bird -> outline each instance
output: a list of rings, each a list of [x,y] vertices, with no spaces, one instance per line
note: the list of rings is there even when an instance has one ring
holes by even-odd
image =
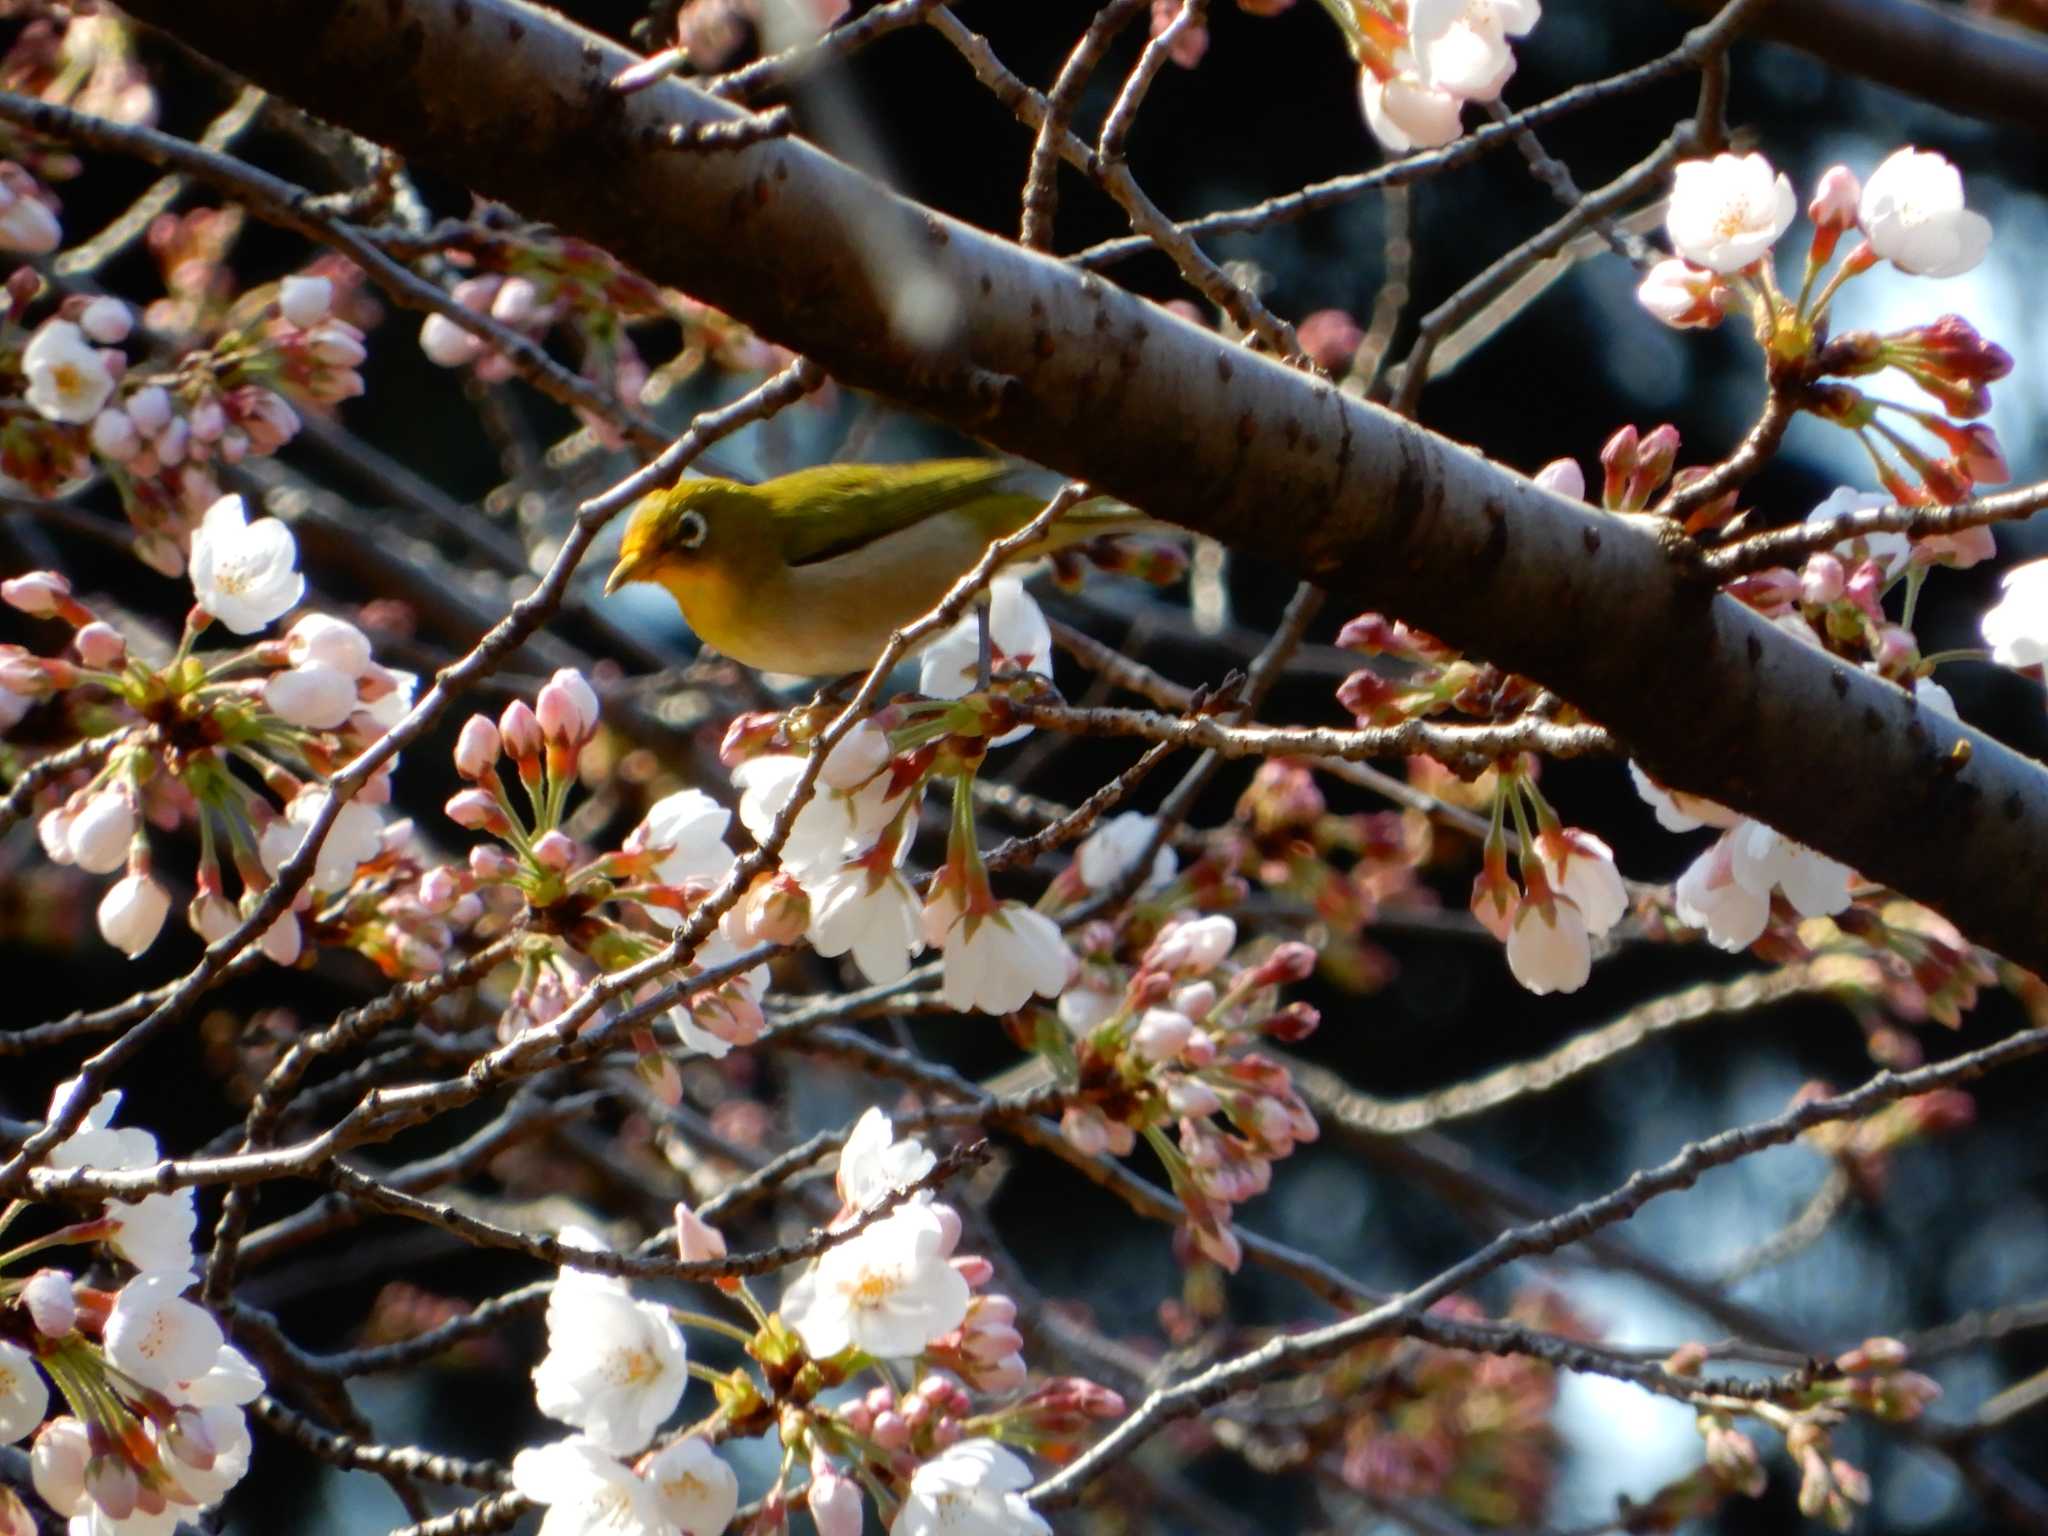
[[[751,486],[715,477],[690,480],[642,498],[629,517],[606,594],[633,583],[650,582],[668,591],[696,636],[734,660],[763,671],[804,676],[844,675],[871,667],[894,632],[931,610],[997,539],[1017,532],[1044,508],[1047,498],[1028,489],[1026,470],[990,459],[950,459],[901,464],[830,464],[797,471]],[[1097,497],[1077,504],[1008,562],[1016,565],[1104,535],[1165,528],[1122,502]]]

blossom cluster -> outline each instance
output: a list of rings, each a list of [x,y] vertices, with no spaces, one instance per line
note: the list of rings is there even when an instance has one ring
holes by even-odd
[[[0,723],[12,726],[38,705],[114,720],[103,757],[50,790],[37,829],[47,856],[92,874],[122,873],[99,904],[99,927],[107,942],[133,958],[153,945],[171,908],[171,893],[155,870],[150,829],[168,832],[189,821],[198,827],[200,852],[188,922],[209,943],[231,931],[271,882],[332,798],[325,781],[335,768],[394,726],[410,706],[417,677],[376,663],[369,638],[348,620],[317,612],[302,613],[283,636],[227,651],[197,651],[194,644],[216,625],[241,637],[257,636],[299,606],[305,594],[293,534],[278,518],[250,519],[240,496],[215,501],[192,536],[188,566],[194,601],[176,650],[162,661],[76,597],[60,572],[32,572],[0,583],[0,599],[24,614],[71,630],[65,654],[45,656],[14,646],[0,648]],[[280,965],[296,961],[310,927],[366,951],[392,974],[421,974],[436,968],[453,937],[447,909],[431,911],[417,899],[421,861],[408,822],[387,823],[378,808],[390,798],[389,766],[337,812],[306,888],[259,940]],[[241,907],[226,898],[223,862],[233,864],[242,885]],[[359,881],[374,881],[380,898],[368,907],[350,904]]]
[[[1540,0],[1321,0],[1340,28],[1360,69],[1359,99],[1368,127],[1384,148],[1396,155],[1446,145],[1461,136],[1464,105],[1496,101],[1517,67],[1510,40],[1528,36],[1541,17]]]
[[[67,1246],[97,1249],[134,1272],[114,1290],[87,1283],[66,1269],[44,1266],[24,1275],[0,1274],[0,1443],[12,1444],[33,1436],[28,1463],[36,1494],[75,1531],[102,1536],[163,1536],[218,1502],[246,1473],[252,1446],[243,1407],[263,1391],[263,1379],[248,1358],[228,1343],[213,1315],[185,1295],[196,1283],[194,1192],[185,1188],[128,1201],[106,1200],[98,1215],[44,1231],[7,1251],[6,1266]],[[153,1166],[161,1154],[149,1132],[112,1124],[122,1096],[117,1090],[96,1098],[77,1131],[51,1151],[51,1168],[117,1172]],[[49,1110],[53,1118],[85,1085],[74,1079],[57,1088]],[[10,1225],[25,1209],[17,1202],[0,1225]],[[53,1386],[66,1411],[51,1416]]]
[[[513,1465],[514,1487],[547,1510],[548,1536],[715,1536],[731,1522],[738,1504],[738,1476],[715,1449],[724,1439],[774,1431],[783,1445],[782,1469],[763,1504],[778,1513],[800,1499],[822,1536],[858,1536],[866,1489],[893,1536],[972,1530],[988,1536],[1045,1536],[1050,1529],[1019,1495],[1031,1480],[1027,1465],[1004,1442],[1033,1448],[1124,1410],[1121,1398],[1095,1384],[1066,1377],[1029,1386],[1013,1300],[988,1289],[994,1268],[985,1258],[958,1253],[961,1220],[922,1187],[936,1166],[932,1153],[915,1139],[897,1137],[886,1115],[870,1109],[842,1145],[836,1183],[842,1202],[832,1245],[784,1287],[778,1311],[766,1311],[743,1279],[719,1279],[713,1293],[739,1307],[747,1326],[638,1298],[624,1280],[568,1266],[553,1287],[547,1311],[548,1350],[532,1374],[540,1411],[577,1431],[564,1440],[520,1452]],[[742,1369],[723,1375],[690,1362],[684,1325],[744,1340],[761,1376]],[[724,1236],[684,1205],[677,1208],[677,1248],[685,1263],[714,1263],[726,1255]],[[695,1375],[711,1384],[716,1406],[677,1435],[660,1436]],[[871,1371],[883,1379],[866,1391],[823,1396]],[[914,1389],[900,1389],[882,1363],[919,1372]],[[596,1248],[596,1238],[571,1230],[563,1238],[571,1247]],[[800,1464],[809,1478],[795,1491],[787,1481]],[[977,1395],[999,1401],[977,1412]]]

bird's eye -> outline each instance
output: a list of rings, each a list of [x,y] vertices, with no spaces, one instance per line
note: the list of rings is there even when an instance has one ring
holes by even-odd
[[[677,525],[676,541],[684,550],[695,550],[702,545],[708,533],[708,525],[704,517],[696,511],[688,511],[683,514]]]

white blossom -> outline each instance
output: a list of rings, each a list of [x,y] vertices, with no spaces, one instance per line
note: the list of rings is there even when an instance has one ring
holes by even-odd
[[[311,884],[318,891],[337,891],[349,886],[359,866],[382,852],[383,825],[375,808],[353,798],[341,807],[317,855]],[[264,869],[274,877],[301,846],[308,830],[324,810],[331,793],[323,786],[313,786],[299,792],[286,809],[286,815],[265,828],[258,841],[258,852]]]
[[[1726,289],[1717,275],[1676,257],[1656,262],[1637,287],[1638,302],[1658,320],[1676,329],[1703,328],[1718,324],[1725,312]]]
[[[417,674],[397,669],[374,669],[390,682],[391,687],[364,705],[360,711],[379,734],[395,728],[412,708],[420,679]]]
[[[341,673],[352,681],[362,676],[372,662],[372,648],[368,637],[354,624],[324,613],[307,613],[294,622],[285,637],[287,655],[295,666],[317,664]]]
[[[263,688],[265,706],[288,724],[309,730],[331,730],[344,725],[357,708],[357,691],[353,678],[333,668],[313,662],[274,673]]]
[[[802,880],[837,866],[847,857],[868,847],[902,808],[903,797],[890,797],[888,778],[880,774],[848,792],[831,788],[823,782],[822,775],[795,819],[781,853],[782,866]],[[765,841],[777,816],[793,797],[807,760],[795,754],[768,754],[745,760],[732,770],[732,782],[742,791],[738,816],[756,841]]]
[[[1649,778],[1632,760],[1628,766],[1632,781],[1639,795],[1652,809],[1660,825],[1668,831],[1682,833],[1710,826],[1720,828],[1732,827],[1740,818],[1738,814],[1701,797],[1666,789]]]
[[[706,1439],[693,1435],[661,1449],[644,1468],[644,1480],[651,1485],[666,1521],[687,1536],[721,1536],[737,1511],[739,1500],[737,1475]]]
[[[1681,875],[1674,888],[1676,910],[1682,921],[1703,931],[1714,946],[1734,953],[1747,949],[1761,937],[1769,923],[1770,892],[1757,892],[1734,878],[1728,840],[1723,837],[1700,855]]]
[[[1004,1014],[1022,1007],[1032,996],[1057,997],[1070,977],[1071,959],[1059,929],[1051,919],[1020,903],[1011,901],[984,915],[957,916],[944,933],[942,997],[958,1010]]]
[[[1410,0],[1409,33],[1426,83],[1470,100],[1494,100],[1515,70],[1515,60],[1506,38],[1526,36],[1540,18],[1539,0]]]
[[[279,519],[266,518],[250,524],[241,496],[227,494],[211,504],[192,540],[190,572],[197,605],[239,635],[255,634],[295,606],[303,597],[304,581],[296,569],[297,549],[290,528]]]
[[[107,1242],[119,1255],[140,1270],[174,1272],[189,1269],[193,1258],[192,1236],[196,1225],[195,1193],[189,1188],[149,1194],[137,1202],[107,1201],[106,1214],[117,1223]]]
[[[1729,832],[1731,870],[1736,881],[1767,898],[1773,888],[1781,889],[1802,917],[1832,916],[1850,905],[1849,881],[1851,873],[1847,866],[1787,838],[1761,822],[1747,819]]]
[[[130,798],[117,789],[109,788],[93,795],[65,826],[65,844],[71,860],[84,870],[97,874],[110,873],[127,863],[135,826],[135,818]]]
[[[146,951],[158,936],[169,910],[170,897],[163,887],[147,875],[130,873],[111,886],[101,900],[96,915],[99,929],[105,941],[132,959]]]
[[[1462,132],[1461,114],[1465,99],[1448,89],[1432,86],[1420,78],[1412,56],[1404,49],[1395,59],[1400,72],[1385,80],[1370,69],[1360,70],[1360,104],[1370,130],[1383,147],[1394,154],[1405,154],[1413,150],[1440,147],[1458,138]]]
[[[836,1182],[844,1207],[850,1212],[862,1212],[895,1191],[908,1188],[929,1175],[937,1162],[933,1154],[916,1138],[896,1138],[890,1118],[878,1107],[869,1107],[856,1122],[841,1150]]]
[[[881,1358],[909,1358],[922,1352],[930,1343],[957,1328],[965,1318],[970,1295],[968,1284],[947,1259],[952,1237],[932,1207],[914,1203],[903,1206],[828,1251],[792,1283],[782,1300],[781,1313],[814,1358],[827,1359],[851,1347]]]
[[[2021,563],[2006,572],[2001,581],[2003,597],[1981,617],[1981,632],[1996,662],[2010,667],[2026,667],[2048,663],[2048,558]]]
[[[84,1475],[92,1453],[88,1432],[80,1420],[65,1414],[46,1423],[30,1450],[30,1475],[36,1493],[61,1518],[68,1519],[80,1513],[86,1505]]]
[[[653,874],[662,884],[675,885],[691,879],[719,879],[731,868],[735,857],[724,836],[732,814],[701,790],[689,789],[668,795],[650,807],[641,823],[629,837],[628,846],[634,849],[664,850]]]
[[[1982,260],[1992,235],[1989,220],[1965,207],[1962,180],[1956,168],[1941,155],[1907,147],[1889,156],[1865,183],[1858,207],[1858,220],[1876,253],[1906,272],[1938,278],[1954,277],[1970,270]]]
[[[1589,934],[1595,936],[1609,932],[1627,911],[1629,897],[1610,848],[1602,839],[1580,829],[1564,829],[1554,841],[1547,837],[1540,843],[1545,872],[1555,890],[1570,899],[1579,910]]]
[[[684,1338],[664,1307],[636,1300],[623,1280],[569,1267],[562,1270],[552,1290],[547,1309],[548,1352],[532,1373],[540,1411],[585,1432],[597,1444],[620,1455],[643,1449],[678,1404],[688,1380]],[[578,1236],[565,1232],[563,1241],[576,1241]]]
[[[218,1324],[207,1311],[181,1296],[194,1280],[189,1271],[150,1271],[135,1276],[117,1294],[104,1332],[107,1359],[127,1376],[157,1391],[170,1392],[182,1382],[202,1377],[214,1366],[224,1341]]]
[[[77,317],[80,328],[92,341],[104,346],[117,346],[126,340],[133,328],[133,315],[124,302],[109,295],[101,295],[89,301]]]
[[[29,1352],[10,1342],[0,1339],[0,1444],[12,1444],[33,1432],[42,1422],[48,1409],[49,1395],[48,1387]]]
[[[510,1468],[513,1487],[519,1494],[548,1510],[539,1527],[540,1536],[672,1536],[659,1492],[603,1447],[579,1436],[548,1445],[520,1450]]]
[[[285,277],[279,285],[279,307],[283,318],[293,325],[302,329],[309,328],[326,318],[332,307],[333,285],[330,278],[298,274]]]
[[[163,1449],[178,1460],[176,1475],[181,1488],[201,1507],[219,1502],[246,1474],[253,1449],[245,1415],[235,1406],[211,1403],[196,1410],[205,1454],[192,1460],[178,1456],[179,1442],[174,1438],[167,1440]]]
[[[898,870],[891,868],[877,878],[867,865],[847,864],[804,884],[810,903],[810,919],[806,937],[818,954],[830,958],[850,954],[863,977],[873,985],[898,981],[908,972],[910,960],[924,947],[919,898]]]
[[[1032,1482],[1029,1468],[1018,1456],[990,1438],[960,1440],[920,1466],[912,1476],[906,1496],[890,1528],[890,1536],[1050,1536],[1051,1528],[1020,1495]]]
[[[1048,676],[1053,673],[1051,632],[1040,608],[1017,577],[1002,575],[989,584],[987,606],[992,670],[1036,672]],[[971,613],[927,646],[920,654],[918,691],[932,698],[959,698],[975,687],[980,657],[979,620]],[[990,742],[991,746],[1006,745],[1028,735],[1030,727],[1020,727]]]
[[[1794,218],[1798,205],[1791,183],[1760,154],[1720,154],[1709,160],[1690,160],[1678,164],[1665,226],[1677,254],[1695,265],[1723,275],[1739,272],[1766,255]]]
[[[80,424],[91,421],[107,403],[115,384],[104,360],[75,323],[53,318],[38,328],[24,352],[21,366],[27,378],[26,399],[31,407],[48,420]]]
[[[1106,891],[1125,878],[1158,829],[1157,818],[1138,812],[1123,812],[1096,827],[1075,851],[1075,864],[1080,880],[1090,891]],[[1178,858],[1170,845],[1162,844],[1156,853],[1146,886],[1160,886],[1172,880],[1178,869]]]
[[[1517,909],[1506,944],[1506,956],[1511,973],[1524,988],[1537,995],[1579,990],[1589,978],[1591,959],[1587,924],[1576,903],[1561,894],[1546,901],[1524,900]]]

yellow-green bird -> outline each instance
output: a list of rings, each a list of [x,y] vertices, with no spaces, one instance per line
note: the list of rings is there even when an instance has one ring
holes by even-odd
[[[1025,488],[1027,473],[995,460],[942,460],[907,464],[834,464],[791,473],[753,486],[713,478],[688,481],[642,499],[629,518],[607,594],[633,582],[656,582],[672,595],[695,634],[722,653],[760,670],[807,675],[845,674],[870,667],[894,631],[931,610],[995,540],[1016,532],[1044,508],[1046,498]],[[1098,499],[1069,508],[1047,533],[1012,557],[1017,564],[1099,536],[1161,527],[1124,504]]]

